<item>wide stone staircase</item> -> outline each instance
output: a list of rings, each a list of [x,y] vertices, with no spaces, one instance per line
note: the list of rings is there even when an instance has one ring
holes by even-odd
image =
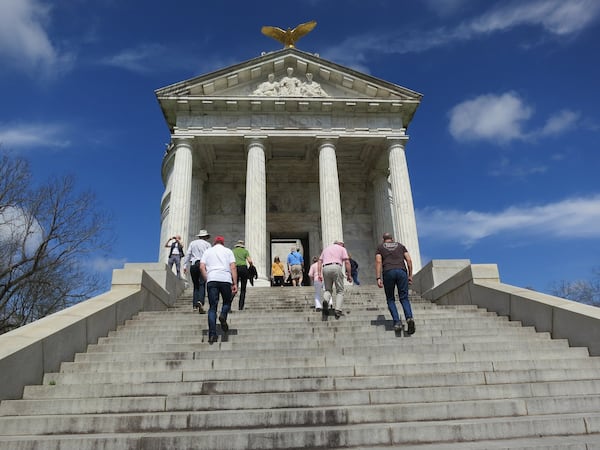
[[[208,344],[207,317],[192,311],[189,291],[167,312],[142,312],[70,362],[63,363],[59,373],[46,373],[42,386],[27,386],[22,399],[0,402],[0,449],[297,449],[301,448],[506,449],[600,449],[600,358],[590,357],[587,348],[570,348],[566,340],[552,340],[548,335],[473,306],[439,306],[414,297],[412,301],[417,331],[411,336],[394,332],[382,290],[367,286],[352,286],[347,289],[345,314],[338,320],[314,311],[312,287],[249,288],[245,311],[237,311],[237,300],[229,320],[230,332],[223,334],[219,324],[219,342]]]

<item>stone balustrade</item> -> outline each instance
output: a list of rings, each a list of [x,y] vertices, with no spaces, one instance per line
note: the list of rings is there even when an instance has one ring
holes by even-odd
[[[473,304],[509,318],[514,321],[519,321],[526,326],[534,326],[538,332],[549,332],[554,339],[568,339],[571,346],[576,347],[581,346],[588,347],[591,356],[600,356],[600,308],[529,290],[501,283],[497,266],[493,264],[480,264],[472,265],[469,260],[433,260],[414,276],[412,288],[424,298],[438,304],[454,305],[461,304]]]
[[[184,282],[180,280],[161,263],[126,264],[124,268],[114,270],[111,289],[107,292],[53,314],[0,336],[0,400],[20,398],[25,385],[41,384],[44,373],[59,371],[61,362],[72,361],[76,353],[86,351],[88,344],[95,344],[99,338],[108,334],[140,311],[163,310],[172,305],[184,289]]]

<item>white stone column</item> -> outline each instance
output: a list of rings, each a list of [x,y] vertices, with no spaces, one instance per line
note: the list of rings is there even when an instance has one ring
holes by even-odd
[[[372,172],[371,179],[373,186],[373,236],[375,244],[379,244],[382,240],[382,236],[384,232],[394,233],[394,223],[393,223],[390,198],[390,189],[388,179],[388,171],[380,170]]]
[[[404,145],[404,141],[399,139],[390,139],[388,148],[389,156],[390,181],[392,190],[393,202],[393,212],[397,230],[393,231],[395,239],[403,243],[407,248],[411,256],[413,263],[413,271],[416,272],[421,269],[421,262],[415,214],[407,164]]]
[[[245,243],[257,270],[260,282],[254,285],[265,285],[270,276],[270,265],[267,271],[266,194],[266,169],[264,141],[266,137],[247,138],[247,161],[246,184],[245,223]]]
[[[184,240],[189,236],[190,212],[192,177],[192,140],[189,138],[179,138],[175,140],[175,157],[172,175],[172,185],[170,198],[169,215],[169,227],[167,236],[173,236],[179,233]],[[189,244],[189,242],[184,242],[185,245]]]
[[[335,140],[329,139],[325,139],[319,147],[319,180],[320,202],[322,237],[322,241],[323,248],[333,243],[334,240],[343,240],[343,234],[342,217],[337,162],[335,150]]]
[[[190,226],[188,240],[185,241],[186,247],[195,238],[200,229],[204,228],[204,213],[203,209],[204,205],[204,183],[206,180],[206,174],[198,172],[193,175],[191,189],[190,222]]]

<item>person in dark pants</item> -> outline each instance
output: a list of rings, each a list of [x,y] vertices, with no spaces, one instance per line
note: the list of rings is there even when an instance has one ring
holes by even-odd
[[[189,246],[184,259],[183,268],[184,275],[186,274],[188,266],[193,285],[193,296],[192,301],[194,309],[198,309],[200,314],[205,314],[205,310],[203,308],[205,301],[205,292],[206,288],[205,281],[201,274],[200,267],[200,261],[204,252],[211,247],[210,243],[208,241],[210,235],[206,230],[202,229],[196,236],[198,239],[192,241]]]
[[[349,259],[351,270],[351,274],[353,281],[354,285],[360,285],[360,283],[358,277],[358,263],[353,259],[351,254],[349,254],[350,259]]]
[[[383,233],[383,242],[377,247],[375,263],[377,283],[379,288],[384,287],[388,308],[392,316],[395,331],[401,331],[403,328],[402,322],[399,316],[395,302],[395,291],[397,288],[399,298],[407,324],[407,334],[412,335],[415,331],[415,327],[411,305],[408,296],[408,287],[412,280],[412,261],[407,249],[403,244],[395,241],[390,233]]]
[[[173,264],[176,268],[176,274],[178,278],[181,278],[180,274],[181,260],[184,254],[183,242],[180,235],[176,235],[168,240],[165,245],[165,247],[170,248],[168,258],[168,269],[172,271]]]
[[[239,310],[244,310],[246,291],[247,283],[250,278],[250,273],[247,265],[253,266],[253,262],[247,249],[245,248],[243,240],[238,240],[233,250],[233,253],[235,257],[236,267],[238,276],[238,280],[240,284],[239,297]]]
[[[227,316],[231,309],[231,305],[233,294],[237,293],[237,271],[235,263],[235,258],[232,251],[224,246],[224,240],[223,236],[216,236],[213,247],[205,251],[201,259],[200,268],[202,275],[207,283],[208,298],[210,307],[208,314],[208,343],[212,344],[218,341],[216,325],[219,296],[221,296],[223,300],[221,311],[218,318],[223,332],[227,333],[229,326],[227,322]]]
[[[285,271],[284,266],[279,257],[275,256],[272,266],[271,277],[272,275],[272,286],[278,286],[283,287],[284,283],[284,279]]]

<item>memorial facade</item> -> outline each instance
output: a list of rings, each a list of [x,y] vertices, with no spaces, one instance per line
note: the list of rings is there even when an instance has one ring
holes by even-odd
[[[422,97],[419,93],[336,64],[295,48],[285,48],[224,69],[158,89],[156,95],[171,134],[171,139],[163,159],[162,174],[165,189],[161,202],[161,244],[174,234],[182,234],[186,247],[200,229],[206,229],[214,236],[221,233],[231,247],[239,239],[244,239],[257,268],[260,280],[268,281],[272,260],[277,255],[284,261],[291,246],[301,247],[306,262],[335,240],[341,240],[361,267],[361,282],[374,283],[374,251],[384,231],[391,231],[410,251],[416,272],[421,266],[419,247],[411,188],[405,150],[408,139],[407,129]],[[160,261],[166,260],[166,249],[160,245]]]

